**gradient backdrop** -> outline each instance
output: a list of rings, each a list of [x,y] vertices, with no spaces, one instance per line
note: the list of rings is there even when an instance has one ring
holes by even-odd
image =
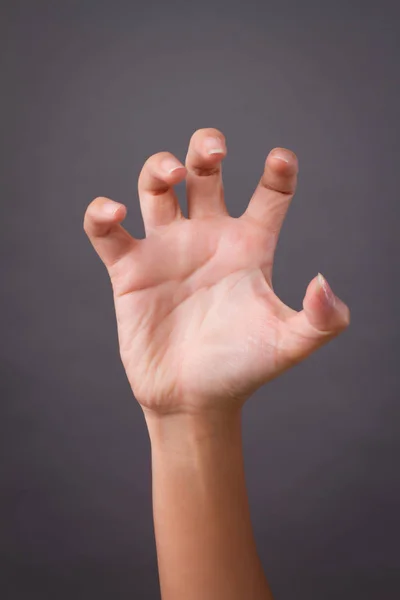
[[[400,596],[400,550],[399,267],[399,9],[395,2],[227,1],[176,2],[3,0],[1,4],[1,284],[2,316],[0,431],[0,596],[2,600],[157,600],[159,593],[151,504],[150,443],[141,410],[132,396],[119,356],[112,294],[107,272],[84,234],[82,223],[87,204],[98,195],[106,195],[129,206],[125,227],[137,237],[145,236],[137,196],[137,177],[147,156],[165,149],[184,159],[190,135],[200,127],[219,127],[227,137],[228,150],[224,173],[227,203],[234,217],[242,214],[262,172],[265,157],[275,145],[295,150],[300,162],[299,187],[283,229],[276,257],[274,287],[284,301],[299,310],[308,281],[320,270],[353,311],[350,329],[307,361],[260,390],[244,409],[244,446],[250,503],[258,548],[276,600],[397,600]]]

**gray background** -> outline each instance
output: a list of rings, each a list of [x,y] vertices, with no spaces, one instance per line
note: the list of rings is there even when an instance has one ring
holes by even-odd
[[[103,194],[129,206],[125,227],[137,237],[145,236],[136,193],[137,176],[148,155],[167,149],[183,160],[191,134],[200,127],[219,127],[227,137],[228,149],[224,170],[227,203],[233,215],[241,215],[261,174],[264,158],[275,145],[295,150],[300,164],[299,188],[285,223],[276,256],[274,287],[284,301],[298,310],[308,282],[320,270],[352,310],[351,329],[302,364],[259,391],[244,409],[244,445],[250,501],[257,545],[276,600],[398,599],[400,595],[399,503],[400,483],[398,468],[400,445],[398,363],[399,326],[398,277],[399,157],[399,13],[395,2],[223,2],[15,1],[1,3],[1,259],[2,319],[0,430],[0,597],[5,600],[159,598],[151,503],[150,443],[141,411],[132,395],[119,356],[111,289],[107,272],[82,231],[83,214],[90,200]]]

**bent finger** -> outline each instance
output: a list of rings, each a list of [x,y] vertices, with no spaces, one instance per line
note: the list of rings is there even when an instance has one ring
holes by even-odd
[[[227,215],[228,211],[225,203],[222,176],[222,161],[227,154],[225,137],[219,130],[211,128],[204,128],[196,131],[191,137],[185,163],[187,168],[186,187],[189,218],[198,218],[219,215]]]
[[[263,174],[254,192],[246,210],[242,216],[245,218],[249,217],[256,221],[264,228],[278,237],[284,219],[296,189],[298,169],[298,161],[296,156],[292,151],[282,148],[275,148],[269,154],[265,162]]]
[[[168,152],[160,152],[147,159],[140,173],[138,181],[138,189],[140,204],[146,235],[152,230],[160,226],[167,225],[176,220],[184,218],[181,211],[177,197],[172,187],[183,180],[186,175],[186,168],[175,156]]]
[[[132,250],[138,240],[136,240],[119,224],[125,219],[127,212],[126,206],[104,197],[98,197],[90,203],[85,212],[83,226],[84,230],[97,253],[107,268],[111,267],[122,257]]]

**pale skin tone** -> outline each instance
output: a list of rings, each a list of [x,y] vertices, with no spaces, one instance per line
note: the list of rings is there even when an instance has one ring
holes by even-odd
[[[256,390],[302,360],[346,329],[350,322],[349,308],[333,293],[324,277],[318,274],[307,287],[302,310],[298,312],[285,305],[272,290],[272,270],[278,235],[297,186],[298,160],[292,151],[277,147],[269,153],[256,189],[241,217],[230,217],[224,198],[221,165],[227,151],[224,134],[215,128],[199,129],[191,137],[184,165],[169,152],[160,152],[147,159],[139,176],[138,190],[146,237],[136,240],[122,227],[127,208],[102,196],[92,201],[85,212],[84,229],[110,275],[114,298],[121,358],[133,393],[142,408],[151,441],[154,519],[162,600],[269,600],[273,597],[257,555],[247,501],[241,441],[241,407]],[[188,218],[183,216],[172,186],[186,179]]]

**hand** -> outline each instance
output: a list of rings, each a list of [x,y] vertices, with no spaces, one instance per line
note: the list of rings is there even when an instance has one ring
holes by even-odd
[[[134,239],[120,224],[126,216],[126,206],[103,198],[95,198],[85,212],[84,229],[108,271],[113,288],[121,358],[134,394],[145,412],[168,413],[200,413],[212,409],[241,406],[255,390],[287,369],[336,336],[350,324],[350,310],[330,289],[325,279],[320,274],[309,283],[303,302],[303,310],[298,312],[288,307],[275,294],[271,285],[274,254],[281,226],[295,191],[298,169],[297,158],[291,151],[279,148],[272,150],[266,159],[264,172],[245,212],[237,219],[229,215],[224,201],[221,164],[226,152],[224,135],[216,129],[200,129],[192,135],[184,167],[171,153],[161,152],[150,157],[145,163],[139,177],[138,188],[146,235],[145,240]],[[182,215],[173,187],[186,178],[188,219]]]

